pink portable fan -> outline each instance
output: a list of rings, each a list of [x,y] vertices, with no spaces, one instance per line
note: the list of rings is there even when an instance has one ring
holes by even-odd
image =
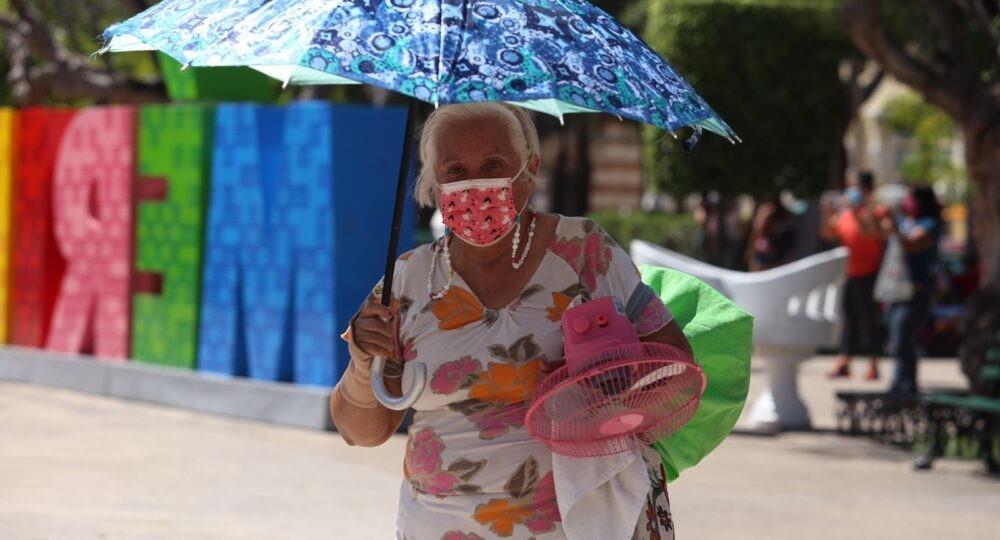
[[[681,428],[695,413],[706,384],[704,373],[691,357],[676,347],[660,343],[641,342],[633,326],[611,297],[594,300],[568,310],[562,316],[565,347],[565,364],[545,378],[538,386],[525,420],[529,432],[555,453],[576,457],[594,457],[615,454],[651,444]]]

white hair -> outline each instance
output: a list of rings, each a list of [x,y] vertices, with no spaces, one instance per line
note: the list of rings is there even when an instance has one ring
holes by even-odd
[[[510,141],[518,152],[523,163],[541,155],[538,134],[533,122],[527,112],[523,108],[496,102],[480,102],[474,103],[445,105],[433,111],[424,124],[421,133],[419,149],[421,169],[416,181],[414,196],[421,207],[436,207],[438,193],[438,186],[436,170],[439,134],[450,125],[455,123],[476,120],[495,120],[506,126],[510,135]],[[533,186],[538,179],[531,172],[525,169],[522,175]]]

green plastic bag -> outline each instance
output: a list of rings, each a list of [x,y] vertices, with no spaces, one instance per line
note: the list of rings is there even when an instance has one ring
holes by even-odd
[[[696,413],[686,425],[670,436],[654,444],[662,458],[670,482],[675,480],[683,470],[695,465],[719,445],[731,431],[742,411],[746,401],[749,387],[753,329],[753,318],[720,293],[699,279],[679,271],[644,265],[639,268],[644,282],[653,289],[673,314],[693,349],[695,360],[704,370],[707,380],[707,385]]]

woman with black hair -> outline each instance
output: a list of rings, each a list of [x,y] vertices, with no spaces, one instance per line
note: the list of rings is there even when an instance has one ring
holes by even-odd
[[[895,370],[889,393],[913,394],[917,392],[917,360],[916,343],[918,335],[928,318],[932,301],[934,278],[934,269],[938,261],[938,245],[941,232],[941,207],[933,190],[928,186],[913,186],[901,205],[902,215],[884,220],[884,225],[888,232],[896,236],[904,252],[906,266],[913,285],[913,294],[909,300],[891,304],[888,313],[889,338],[891,353],[895,361]]]
[[[753,272],[770,269],[791,262],[797,234],[793,217],[791,213],[782,203],[777,195],[773,195],[765,200],[758,208],[755,214],[745,256],[749,270]]]

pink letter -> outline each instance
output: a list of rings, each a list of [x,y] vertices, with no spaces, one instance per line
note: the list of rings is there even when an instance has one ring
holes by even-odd
[[[89,108],[78,113],[68,127],[57,154],[54,177],[53,206],[56,238],[59,249],[67,264],[46,344],[47,349],[68,353],[87,352],[106,358],[127,359],[129,351],[130,279],[133,214],[133,110],[128,107]]]

